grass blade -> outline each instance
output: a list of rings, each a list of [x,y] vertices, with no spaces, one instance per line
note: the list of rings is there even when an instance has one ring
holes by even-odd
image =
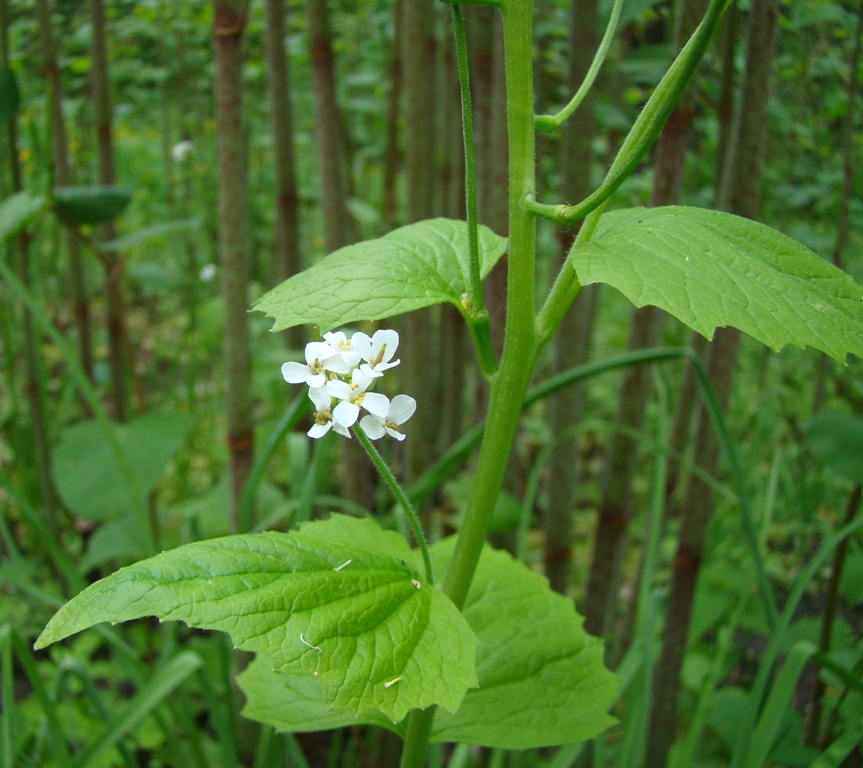
[[[100,736],[79,758],[74,764],[74,768],[92,768],[97,765],[102,754],[142,721],[167,695],[204,663],[197,654],[191,651],[184,651],[175,657],[159,671],[153,679],[139,691],[127,707],[110,722]]]

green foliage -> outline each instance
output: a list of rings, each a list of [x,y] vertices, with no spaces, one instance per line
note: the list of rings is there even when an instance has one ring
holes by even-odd
[[[20,102],[20,96],[17,81],[14,70],[6,66],[0,66],[0,124],[5,123],[13,118],[17,113]]]
[[[721,212],[683,207],[664,207],[652,209],[630,209],[606,214],[596,237],[574,252],[576,270],[583,285],[601,282],[617,288],[638,307],[650,304],[661,307],[709,339],[718,326],[735,326],[777,351],[789,343],[817,348],[841,361],[850,352],[863,357],[863,289],[844,273],[801,245],[766,225]]]
[[[807,443],[823,463],[839,474],[855,483],[863,483],[863,419],[848,414],[826,413],[809,420],[804,426],[804,434]]]
[[[479,687],[469,690],[456,713],[439,713],[433,724],[432,741],[457,742],[511,749],[525,749],[585,740],[608,728],[615,720],[605,713],[616,695],[617,679],[603,667],[603,644],[583,631],[581,617],[577,615],[568,599],[549,590],[548,583],[503,552],[485,548],[463,612],[478,640],[476,662]],[[273,672],[261,658],[240,676],[239,682],[248,700],[243,714],[284,731],[297,732],[336,728],[352,723],[385,724],[373,713],[356,720],[341,713],[327,711],[322,685],[316,680]],[[454,537],[430,547],[435,571],[442,572],[452,556]],[[406,722],[392,729],[404,736]]]
[[[53,455],[52,468],[56,485],[65,503],[73,513],[86,519],[98,521],[114,518],[134,509],[136,504],[145,502],[165,468],[189,433],[195,420],[187,415],[161,412],[148,414],[130,423],[114,425],[117,440],[126,455],[135,478],[139,500],[132,497],[133,490],[125,483],[117,481],[123,476],[113,446],[105,440],[102,425],[95,421],[81,422],[64,430]]]
[[[164,620],[182,620],[191,626],[228,632],[237,648],[270,655],[279,671],[313,674],[322,681],[328,706],[356,713],[375,708],[397,723],[412,709],[436,704],[454,712],[468,688],[476,685],[474,634],[450,601],[430,584],[421,583],[412,552],[400,535],[383,531],[370,519],[358,520],[337,515],[327,521],[304,524],[296,534],[267,533],[235,536],[190,544],[129,566],[94,584],[60,609],[35,643],[39,649],[102,621],[120,622],[153,614]]]
[[[115,218],[126,209],[131,200],[131,190],[113,186],[83,186],[53,189],[52,196],[54,204],[59,211],[78,225],[93,225],[107,222]]]
[[[275,319],[273,332],[303,324],[312,324],[328,329],[363,320],[377,320],[440,303],[450,302],[464,312],[463,297],[468,290],[469,272],[466,224],[446,219],[434,219],[402,227],[381,238],[345,247],[329,255],[310,268],[286,281],[263,296],[253,307]],[[506,241],[485,227],[480,227],[481,276],[485,277],[506,250]]]
[[[38,213],[42,211],[46,203],[46,199],[40,195],[33,195],[26,191],[22,191],[12,195],[0,203],[0,243],[17,234],[29,224]]]

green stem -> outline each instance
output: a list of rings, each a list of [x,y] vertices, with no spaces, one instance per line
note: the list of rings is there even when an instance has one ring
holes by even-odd
[[[532,63],[532,2],[509,3],[501,9],[506,67],[506,92],[509,147],[509,247],[506,329],[500,368],[491,385],[487,424],[468,507],[444,584],[444,591],[460,609],[463,605],[485,541],[493,511],[502,485],[508,457],[519,419],[522,401],[528,386],[535,361],[534,332],[535,310],[534,302],[535,220],[522,204],[535,190]]]
[[[536,129],[549,133],[554,132],[568,119],[581,103],[591,88],[606,57],[616,29],[624,0],[615,0],[607,27],[603,38],[583,82],[569,104],[555,115],[538,115],[535,119]]]
[[[479,247],[477,225],[476,161],[472,120],[472,111],[467,52],[464,24],[460,7],[454,5],[451,9],[455,42],[455,49],[461,97],[461,108],[465,162],[465,193],[469,259],[468,312],[475,313],[484,310],[484,306],[481,285]]]
[[[468,289],[465,306],[462,311],[478,356],[482,375],[488,382],[496,372],[498,365],[491,338],[489,315],[484,305],[482,290],[478,230],[477,191],[475,147],[472,120],[472,110],[467,51],[463,18],[460,7],[456,5],[451,7],[461,99],[461,108],[465,162],[465,191],[469,260]]]
[[[430,707],[424,710],[414,710],[410,715],[402,754],[400,762],[400,768],[423,768],[426,764],[426,759],[429,739],[437,707]]]
[[[563,224],[574,223],[602,205],[632,173],[658,137],[664,125],[694,73],[730,0],[711,0],[704,19],[682,50],[656,88],[623,143],[605,179],[597,190],[575,206],[541,204],[531,195],[524,198],[524,204],[534,215]]]
[[[359,441],[382,476],[389,487],[393,495],[402,507],[410,524],[422,554],[427,582],[433,585],[433,572],[426,539],[418,518],[414,509],[389,467],[358,423],[353,428]]]
[[[532,45],[532,20],[533,2],[521,0],[501,7],[506,68],[506,91],[509,150],[509,250],[505,337],[499,370],[492,380],[486,430],[468,506],[444,583],[444,591],[459,609],[463,607],[486,537],[489,525],[502,484],[508,457],[519,419],[522,402],[530,380],[536,358],[534,341],[535,219],[523,206],[524,200],[535,195],[535,142],[533,120]],[[400,768],[421,768],[424,764],[434,710],[411,713]]]

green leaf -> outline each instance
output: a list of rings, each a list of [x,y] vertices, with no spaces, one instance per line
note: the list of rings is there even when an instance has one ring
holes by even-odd
[[[185,231],[190,231],[200,227],[202,221],[197,216],[187,219],[160,223],[146,227],[110,241],[101,244],[101,249],[107,251],[121,252],[146,242]]]
[[[330,329],[361,320],[376,320],[449,301],[463,311],[462,296],[467,292],[469,270],[466,223],[454,220],[433,219],[402,227],[381,238],[345,247],[327,256],[315,265],[271,290],[255,303],[254,308],[275,319],[273,332],[303,324],[317,325],[323,329]],[[485,227],[480,227],[481,276],[485,277],[506,250],[506,241]]]
[[[53,617],[35,645],[40,648],[103,621],[119,622],[154,614],[164,620],[182,620],[192,626],[229,632],[236,647],[270,656],[279,671],[310,674],[322,680],[327,706],[356,713],[376,708],[395,722],[401,720],[410,709],[438,705],[454,712],[469,687],[476,685],[474,662],[476,640],[467,623],[449,599],[430,585],[420,581],[408,544],[396,533],[383,531],[371,520],[334,515],[330,520],[305,524],[295,534],[267,533],[228,537],[190,544],[127,567],[89,587],[66,605]]]
[[[850,414],[826,413],[809,420],[804,426],[804,435],[806,442],[823,463],[844,477],[855,483],[863,483],[863,420]]]
[[[33,195],[25,191],[21,191],[12,195],[0,203],[0,243],[17,234],[44,208],[46,200],[43,195]]]
[[[115,517],[135,507],[135,500],[127,484],[117,481],[123,474],[110,444],[106,439],[101,425],[97,421],[80,422],[64,430],[52,458],[52,467],[55,483],[66,506],[76,515],[91,520],[104,520]],[[114,425],[120,445],[126,452],[143,501],[152,490],[168,463],[175,454],[193,426],[194,419],[188,415],[161,413],[152,413],[126,424]]]
[[[91,225],[103,223],[113,219],[125,210],[131,200],[131,191],[126,188],[111,186],[79,186],[53,189],[52,196],[56,208],[79,225]]]
[[[403,736],[406,722],[395,725],[386,717],[374,711],[367,711],[358,716],[346,711],[334,711],[327,706],[323,684],[320,679],[309,675],[286,674],[274,671],[272,658],[258,653],[253,662],[236,678],[247,700],[242,714],[250,719],[272,725],[282,731],[295,733],[321,731],[362,724],[375,725],[393,730]]]
[[[574,253],[577,274],[582,284],[606,283],[622,291],[636,306],[657,305],[710,339],[717,326],[734,326],[776,350],[789,343],[814,347],[843,362],[848,351],[863,357],[863,290],[851,278],[797,242],[762,224],[721,212],[682,207],[664,207],[652,209],[629,209],[605,214],[596,237]]]
[[[568,743],[591,738],[616,721],[605,712],[615,698],[618,680],[603,665],[602,643],[583,632],[582,619],[574,610],[571,601],[551,591],[546,581],[503,552],[484,549],[463,613],[477,637],[477,673],[480,686],[467,692],[460,709],[453,714],[439,711],[434,722],[431,739],[513,749],[524,749]],[[273,671],[263,662],[256,662],[237,679],[248,700],[243,714],[283,731],[296,732],[337,728],[349,723],[380,724],[376,719],[364,716],[355,720],[327,711],[319,685]],[[431,547],[434,568],[443,573],[451,557],[455,539],[448,539]],[[392,729],[404,736],[405,722]]]
[[[20,102],[20,96],[16,77],[14,71],[7,66],[0,66],[0,123],[5,123],[14,117],[17,112]]]
[[[509,749],[525,749],[569,743],[590,739],[617,721],[606,713],[616,695],[618,679],[604,668],[602,642],[583,631],[583,618],[576,613],[571,600],[552,591],[545,580],[505,553],[487,547],[482,554],[463,612],[478,638],[477,671],[480,687],[470,692],[456,714],[440,713],[433,725],[432,740],[453,741]],[[455,546],[454,537],[434,546],[433,565],[442,574]]]

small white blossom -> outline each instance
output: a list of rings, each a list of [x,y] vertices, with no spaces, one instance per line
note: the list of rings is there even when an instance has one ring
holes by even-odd
[[[282,365],[281,371],[284,379],[289,383],[307,383],[312,389],[325,386],[327,379],[325,372],[325,363],[328,359],[337,355],[337,351],[331,345],[321,342],[309,342],[305,348],[306,365],[296,362],[288,362]]]
[[[387,414],[382,417],[373,414],[365,416],[361,421],[360,425],[370,439],[374,440],[383,437],[386,433],[400,441],[405,440],[405,435],[398,431],[401,425],[413,415],[416,409],[416,403],[415,399],[407,395],[400,394],[393,398],[390,402]]]
[[[173,146],[170,151],[171,157],[175,162],[182,163],[194,152],[194,146],[191,141],[183,140]]]
[[[399,334],[394,330],[382,330],[375,331],[371,338],[363,332],[358,332],[353,335],[351,341],[352,349],[360,355],[366,362],[360,365],[360,369],[369,376],[374,378],[383,376],[383,372],[398,365],[401,360],[392,360],[398,347],[399,341]]]
[[[359,369],[353,369],[350,383],[337,379],[331,380],[326,384],[328,395],[341,401],[333,411],[333,418],[346,428],[352,426],[358,418],[361,407],[373,415],[385,417],[389,410],[389,399],[381,394],[367,391],[373,380]]]
[[[309,389],[309,396],[315,407],[314,417],[315,421],[312,427],[308,430],[307,435],[313,438],[320,438],[332,429],[337,433],[350,438],[350,434],[347,428],[334,419],[333,415],[330,411],[331,399],[325,387],[318,387]]]
[[[327,332],[323,337],[325,341],[337,354],[328,358],[325,366],[326,370],[342,375],[350,375],[353,370],[360,364],[361,356],[352,347],[352,343],[343,332]]]
[[[216,266],[212,263],[208,263],[201,268],[199,272],[199,277],[203,282],[207,282],[211,280],[215,277],[217,270]]]

